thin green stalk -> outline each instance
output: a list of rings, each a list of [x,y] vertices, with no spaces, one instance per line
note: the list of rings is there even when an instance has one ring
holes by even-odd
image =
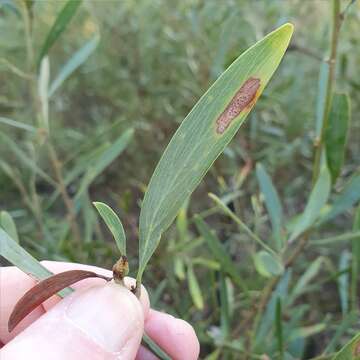
[[[146,333],[144,333],[142,339],[143,342],[150,351],[154,354],[161,360],[171,360],[171,357],[164,352]]]
[[[278,258],[278,254],[265,243],[252,231],[248,228],[246,224],[231,211],[217,196],[211,193],[210,192],[209,196],[225,213],[226,214],[237,224],[238,224],[241,229],[266,250],[276,257],[277,258]]]
[[[336,59],[340,29],[342,20],[340,15],[340,0],[332,0],[332,25],[331,32],[330,55],[329,59],[327,60],[328,66],[328,72],[324,105],[321,130],[320,137],[316,139],[315,144],[316,148],[315,152],[315,156],[313,170],[313,175],[312,184],[315,184],[319,175],[321,159],[322,152],[324,144],[324,139],[331,107],[333,89],[335,84],[335,79]]]
[[[325,239],[311,240],[310,243],[311,245],[320,246],[326,245],[338,242],[346,241],[351,240],[358,238],[360,238],[360,231],[355,231],[357,232],[351,232],[343,234],[338,236],[330,237]]]

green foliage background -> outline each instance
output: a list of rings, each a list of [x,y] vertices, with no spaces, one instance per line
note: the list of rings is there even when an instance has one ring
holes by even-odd
[[[349,6],[339,36],[335,91],[348,93],[351,100],[352,119],[349,125],[344,165],[333,187],[330,205],[353,180],[352,197],[356,200],[338,216],[312,230],[309,243],[283,275],[275,293],[253,325],[250,317],[271,280],[255,270],[253,256],[258,249],[251,237],[220,211],[206,194],[212,192],[222,199],[246,225],[266,243],[271,241],[271,224],[255,171],[256,164],[261,161],[279,194],[288,229],[305,208],[311,189],[314,145],[317,129],[320,67],[329,52],[329,35],[331,27],[331,1],[310,1],[160,0],[84,1],[64,31],[49,50],[50,83],[76,51],[95,36],[100,36],[98,46],[85,62],[49,98],[49,135],[44,128],[44,118],[37,90],[38,69],[36,61],[48,33],[65,1],[0,1],[0,117],[33,126],[35,131],[23,130],[0,121],[0,208],[10,213],[15,221],[21,245],[39,259],[83,262],[110,268],[117,259],[117,251],[109,233],[98,218],[90,201],[102,201],[111,205],[121,218],[127,234],[127,250],[133,276],[137,265],[137,222],[142,198],[151,175],[164,149],[177,127],[199,98],[236,57],[271,30],[288,20],[296,26],[290,49],[246,123],[203,181],[164,238],[144,274],[144,281],[151,294],[152,305],[187,320],[195,327],[201,343],[202,358],[215,359],[249,358],[259,359],[262,353],[278,359],[310,359],[322,353],[329,357],[359,330],[356,265],[360,259],[357,242],[360,237],[345,238],[341,236],[360,229],[360,216],[354,217],[359,193],[360,127],[357,115],[360,109],[360,7],[358,1]],[[217,235],[229,258],[219,260],[194,222],[194,214],[200,214]],[[240,290],[234,277],[218,272],[224,261],[235,267],[247,291]],[[345,9],[350,1],[341,1],[341,8]]]

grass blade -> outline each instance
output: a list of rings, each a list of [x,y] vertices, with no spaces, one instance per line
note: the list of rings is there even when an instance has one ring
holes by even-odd
[[[348,129],[350,122],[350,98],[345,94],[333,94],[332,106],[325,135],[325,143],[327,162],[328,167],[331,174],[333,184],[340,173],[344,160]]]
[[[168,356],[152,339],[145,333],[144,332],[142,339],[142,340],[147,347],[161,360],[171,360],[171,357]]]
[[[279,250],[283,247],[283,238],[281,234],[282,230],[282,224],[283,212],[281,203],[277,192],[274,186],[270,177],[262,165],[259,162],[256,167],[256,173],[257,177],[260,187],[261,191],[264,195],[266,207],[269,214],[273,230],[273,234],[275,241],[276,249]]]
[[[360,200],[360,173],[357,173],[351,177],[351,178],[347,183],[341,193],[336,197],[334,201],[324,214],[321,217],[319,223],[322,224],[327,222],[333,219],[342,213],[349,209]]]
[[[0,255],[24,272],[32,276],[38,280],[42,280],[54,275],[43,266],[31,255],[27,252],[7,234],[4,230],[0,229]],[[71,288],[65,288],[58,294],[63,297],[72,292]]]
[[[349,342],[334,356],[333,360],[359,360],[360,358],[360,333],[359,333]]]
[[[68,61],[62,68],[57,76],[50,86],[48,94],[49,98],[50,98],[66,79],[79,67],[83,64],[94,51],[97,47],[99,42],[100,37],[96,34],[93,38],[88,41],[77,51],[73,55]]]
[[[236,133],[265,87],[279,64],[289,43],[294,27],[290,24],[285,24],[268,35],[241,55],[219,78],[202,97],[184,120],[171,140],[155,170],[144,198],[140,216],[139,234],[140,250],[139,268],[137,278],[139,282],[146,265],[159,243],[161,235],[171,224],[183,203],[195,189],[215,160],[219,156]]]
[[[99,213],[109,229],[113,235],[116,243],[121,255],[126,255],[126,237],[124,229],[122,224],[119,218],[115,212],[107,205],[103,203],[99,202],[93,202],[93,204],[96,208]]]
[[[17,128],[25,130],[30,132],[34,133],[38,130],[36,128],[32,126],[19,121],[18,121],[3,117],[0,117],[0,124],[3,124],[11,126]]]
[[[55,42],[65,29],[68,24],[74,15],[82,0],[68,0],[60,12],[50,30],[42,47],[39,55],[37,64],[40,65],[42,59],[48,52]]]
[[[89,165],[87,170],[80,184],[79,189],[75,197],[76,201],[80,198],[84,191],[86,191],[94,179],[103,172],[105,168],[111,164],[126,148],[128,144],[131,140],[134,133],[134,129],[128,129],[108,148],[102,153],[94,163]]]
[[[358,231],[358,236],[352,240],[352,261],[351,282],[351,301],[353,310],[357,310],[358,306],[358,281],[359,277],[360,255],[360,205],[355,212],[353,228],[354,231]]]
[[[275,319],[275,334],[277,341],[277,345],[280,356],[279,355],[279,360],[283,360],[284,358],[284,341],[283,336],[282,315],[282,308],[281,297],[277,298],[276,306]]]
[[[197,279],[193,270],[193,268],[192,263],[188,265],[187,277],[189,288],[190,294],[192,298],[193,302],[197,309],[202,310],[203,310],[204,306],[204,302],[201,290]]]
[[[321,210],[326,203],[328,199],[330,193],[331,181],[330,174],[326,166],[323,166],[320,173],[319,177],[311,193],[308,201],[304,211],[295,225],[288,242],[291,242],[313,225],[318,218]]]
[[[0,227],[4,229],[7,234],[15,241],[19,244],[19,240],[15,222],[14,221],[10,214],[6,211],[1,211],[0,214]]]

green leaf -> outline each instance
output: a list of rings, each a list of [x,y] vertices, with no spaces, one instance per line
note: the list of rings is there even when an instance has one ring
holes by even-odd
[[[198,282],[194,272],[192,264],[188,265],[187,277],[189,288],[190,294],[195,305],[197,309],[202,310],[204,307],[204,303],[202,293]]]
[[[49,99],[66,79],[79,67],[83,64],[94,51],[97,47],[100,39],[99,35],[95,35],[93,38],[88,41],[76,52],[73,55],[68,61],[62,68],[59,73],[55,79],[51,84],[48,93]]]
[[[326,92],[328,81],[329,69],[329,65],[326,61],[321,62],[318,84],[318,87],[316,107],[316,137],[319,138],[321,133],[322,124],[324,116],[323,117],[325,107],[326,97]]]
[[[74,15],[82,0],[68,0],[60,12],[51,28],[41,49],[38,59],[38,65],[40,65],[42,59],[48,52],[58,38],[65,29],[68,24]]]
[[[265,277],[267,277],[278,276],[282,274],[284,270],[284,267],[280,260],[273,255],[266,251],[262,250],[261,250],[254,255],[254,263],[255,267],[259,274]]]
[[[19,240],[15,222],[14,221],[10,214],[6,211],[1,211],[0,214],[0,227],[4,229],[12,239],[19,243]]]
[[[50,73],[50,64],[48,56],[45,56],[41,61],[40,65],[40,69],[38,81],[38,88],[39,100],[41,111],[40,126],[44,128],[49,132],[49,109],[48,92]]]
[[[288,302],[290,306],[296,299],[297,298],[307,290],[307,286],[310,282],[319,272],[320,271],[323,264],[324,259],[323,257],[319,257],[314,261],[313,261],[309,267],[307,269],[301,276],[297,282],[290,295],[288,298]]]
[[[285,24],[264,38],[241,55],[219,78],[202,97],[184,120],[171,140],[155,170],[145,195],[141,210],[139,230],[140,255],[137,280],[140,281],[146,265],[158,245],[161,235],[170,225],[184,202],[196,188],[217,157],[221,154],[236,133],[260,95],[279,64],[289,43],[294,27],[290,24]]]
[[[171,360],[171,357],[166,354],[149,336],[145,333],[144,332],[142,339],[142,340],[147,347],[161,360]]]
[[[134,133],[134,129],[128,129],[109,147],[105,149],[103,153],[97,159],[90,163],[86,172],[84,175],[79,187],[78,193],[74,196],[77,201],[81,196],[88,188],[95,178],[101,174],[107,166],[108,166],[124,151],[131,140]]]
[[[328,199],[330,192],[331,184],[331,180],[329,172],[326,166],[322,166],[319,177],[311,193],[308,201],[304,211],[298,220],[294,227],[289,239],[289,242],[291,242],[308,229],[313,225],[320,215],[320,211],[326,203]]]
[[[266,207],[269,214],[273,230],[273,234],[275,241],[277,250],[281,249],[283,245],[282,228],[282,224],[283,212],[281,203],[277,192],[269,176],[262,165],[259,162],[256,167],[256,172],[261,191],[264,195]]]
[[[0,229],[0,255],[24,272],[32,276],[38,280],[42,280],[47,278],[53,274],[38,262],[33,256],[28,253],[14,240],[7,234],[4,230]],[[65,288],[58,294],[63,297],[72,292],[71,288]]]
[[[282,360],[284,359],[284,341],[283,334],[282,313],[282,306],[281,297],[277,298],[276,306],[275,319],[275,334],[277,341],[277,345],[278,351],[280,355],[279,359]]]
[[[107,205],[103,203],[99,202],[93,202],[93,204],[96,208],[99,213],[109,229],[113,235],[116,243],[121,255],[126,255],[126,237],[123,226],[119,218],[113,210]]]
[[[358,304],[358,290],[357,292],[358,286],[359,271],[360,263],[360,233],[352,242],[352,260],[351,283],[351,301],[353,310],[357,310]],[[353,230],[360,232],[360,205],[356,211],[354,217]]]
[[[360,333],[359,333],[348,343],[334,356],[333,360],[360,360]]]
[[[348,250],[345,250],[341,253],[340,257],[338,271],[342,274],[338,278],[338,287],[341,307],[342,313],[344,317],[348,312],[349,304],[349,273],[351,261],[351,257]]]
[[[0,124],[5,124],[10,126],[28,131],[33,133],[37,131],[37,129],[36,128],[32,126],[19,121],[18,121],[3,117],[0,117]]]
[[[221,270],[230,276],[235,283],[247,292],[244,280],[239,275],[240,272],[234,264],[231,259],[227,252],[215,234],[203,220],[200,216],[196,215],[195,218],[195,223],[199,232],[206,242],[211,252],[214,257],[221,265]]]
[[[350,122],[350,101],[348,95],[344,94],[334,94],[333,97],[331,110],[325,135],[325,142],[327,162],[328,167],[331,174],[333,184],[340,173],[344,160],[348,129]]]
[[[319,222],[321,224],[325,223],[333,219],[342,213],[348,210],[355,204],[360,200],[360,173],[357,173],[351,177],[351,178],[346,184],[344,188],[340,194],[336,197],[334,201],[326,210],[322,215]]]

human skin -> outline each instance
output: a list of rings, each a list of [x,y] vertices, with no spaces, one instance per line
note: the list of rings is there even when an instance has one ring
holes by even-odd
[[[140,300],[125,288],[113,282],[106,283],[103,279],[92,278],[80,281],[72,286],[76,291],[64,299],[53,296],[37,308],[18,324],[11,334],[7,331],[7,325],[10,314],[16,303],[36,282],[30,277],[14,267],[2,267],[0,271],[0,343],[2,347],[0,351],[1,360],[35,359],[40,360],[77,359],[98,360],[153,360],[158,358],[140,344],[144,329],[155,342],[175,360],[196,360],[199,354],[199,342],[191,325],[170,315],[150,309],[149,299],[146,289],[142,287]],[[110,271],[97,267],[79,264],[46,261],[42,264],[54,273],[76,269],[90,270],[106,276],[112,276]],[[125,282],[128,287],[134,283],[134,279],[125,277]]]

